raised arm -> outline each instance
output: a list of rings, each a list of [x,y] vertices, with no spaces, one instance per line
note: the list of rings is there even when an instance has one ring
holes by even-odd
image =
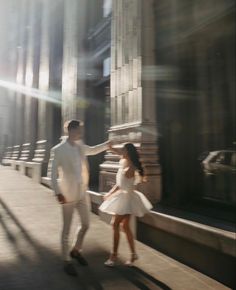
[[[107,141],[107,142],[94,146],[90,146],[83,144],[83,148],[84,148],[85,155],[89,156],[90,155],[95,155],[100,153],[108,149],[109,149],[109,145],[110,141]]]
[[[123,149],[121,148],[114,148],[111,144],[110,142],[109,146],[109,150],[116,154],[121,156],[123,153]]]
[[[112,195],[118,190],[119,190],[119,187],[116,183],[108,193],[104,195],[103,199],[106,200],[107,199]]]

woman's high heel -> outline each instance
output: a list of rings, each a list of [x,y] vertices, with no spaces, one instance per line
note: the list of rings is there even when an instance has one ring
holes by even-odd
[[[112,253],[107,261],[104,262],[104,265],[110,267],[114,267],[116,265],[117,255],[118,254],[114,254]]]
[[[136,253],[132,253],[131,256],[130,260],[126,261],[125,265],[127,266],[131,266],[132,267],[135,261],[139,258],[137,254]]]

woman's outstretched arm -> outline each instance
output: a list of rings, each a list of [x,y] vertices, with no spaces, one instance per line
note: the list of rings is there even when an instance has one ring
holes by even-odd
[[[104,198],[105,201],[107,198],[108,198],[114,193],[118,190],[119,190],[119,186],[116,184],[115,184],[110,191],[106,194],[105,194],[103,198]]]

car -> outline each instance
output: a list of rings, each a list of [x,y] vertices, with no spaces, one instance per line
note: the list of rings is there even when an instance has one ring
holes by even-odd
[[[223,203],[232,206],[236,206],[236,150],[217,150],[209,152],[201,161],[202,169],[202,175],[203,195],[204,199]]]
[[[234,150],[219,150],[217,151],[212,151],[203,159],[202,164],[203,170],[206,175],[210,175],[227,174],[236,174],[236,151]]]

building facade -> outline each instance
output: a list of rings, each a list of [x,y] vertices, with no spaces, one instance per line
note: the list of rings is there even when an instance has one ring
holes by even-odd
[[[32,153],[38,140],[47,140],[47,151],[58,142],[63,133],[63,125],[66,120],[78,118],[84,121],[84,139],[90,146],[102,142],[108,138],[114,141],[115,147],[121,147],[126,142],[133,142],[139,151],[148,181],[138,187],[152,201],[154,208],[152,214],[138,221],[137,238],[229,285],[233,285],[233,266],[235,262],[233,230],[235,219],[236,196],[235,191],[235,140],[235,0],[198,1],[178,0],[58,0],[54,1],[40,0],[22,0],[5,2],[1,21],[1,38],[7,40],[0,45],[1,62],[0,71],[0,133],[2,153],[4,147],[30,143]],[[108,152],[90,160],[91,173],[90,188],[99,192],[107,191],[114,183],[118,164],[118,156]],[[228,273],[219,273],[220,264],[229,268]],[[221,229],[228,231],[227,238],[222,234]],[[10,27],[10,33],[6,33],[6,27]]]

